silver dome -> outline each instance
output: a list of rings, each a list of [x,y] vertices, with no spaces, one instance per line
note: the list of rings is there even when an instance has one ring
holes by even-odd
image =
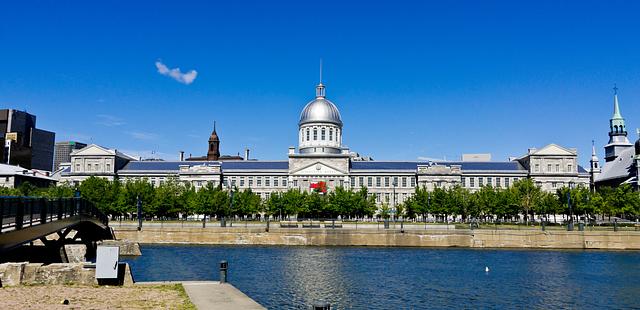
[[[343,123],[342,123],[340,114],[335,104],[325,98],[325,86],[320,82],[316,87],[316,99],[315,99],[307,104],[301,113],[300,117],[299,126],[310,123],[332,123],[342,128]]]
[[[300,116],[299,126],[304,124],[311,123],[330,123],[335,124],[342,127],[343,123],[342,123],[340,114],[335,104],[328,100],[322,97],[318,97],[312,101],[307,104],[303,110]]]

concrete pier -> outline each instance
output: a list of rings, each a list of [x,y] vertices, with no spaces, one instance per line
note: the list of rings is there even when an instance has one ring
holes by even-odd
[[[217,281],[178,281],[176,282],[136,282],[135,285],[152,285],[173,284],[178,283],[182,284],[191,301],[198,309],[217,310],[247,309],[248,310],[267,309],[262,306],[233,286],[229,283],[221,284]]]

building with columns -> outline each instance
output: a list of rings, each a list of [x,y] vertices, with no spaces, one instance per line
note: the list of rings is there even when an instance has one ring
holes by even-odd
[[[325,183],[328,191],[341,187],[355,189],[366,187],[371,195],[375,196],[378,203],[401,203],[415,192],[416,187],[424,187],[429,190],[459,186],[475,191],[485,186],[507,188],[519,179],[530,178],[544,190],[553,191],[571,183],[589,186],[590,174],[578,164],[578,155],[576,149],[550,144],[541,148],[531,148],[520,158],[502,161],[492,161],[488,155],[463,156],[461,161],[418,160],[410,161],[380,161],[361,158],[343,145],[343,122],[338,107],[326,97],[326,87],[321,83],[316,86],[315,97],[303,107],[298,123],[298,147],[290,147],[286,160],[265,161],[257,160],[219,160],[219,140],[215,129],[209,142],[210,148],[207,159],[186,161],[143,161],[127,158],[93,145],[87,147],[72,154],[72,162],[59,176],[61,181],[78,182],[89,175],[117,178],[124,182],[135,179],[145,179],[157,185],[171,178],[190,183],[199,188],[209,183],[226,189],[237,188],[241,190],[250,189],[266,199],[270,194],[296,188],[307,192],[321,182]],[[126,160],[122,165],[112,164],[107,171],[81,165],[101,156],[108,156],[113,164],[119,162],[110,159]]]

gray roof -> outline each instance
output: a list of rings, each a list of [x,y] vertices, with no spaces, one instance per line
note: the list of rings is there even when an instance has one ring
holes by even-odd
[[[636,175],[635,168],[633,164],[633,158],[635,154],[633,146],[623,150],[617,158],[609,162],[605,162],[601,172],[596,179],[596,182],[598,182],[622,178],[623,179],[627,179],[632,177]]]
[[[288,161],[256,161],[251,160],[247,161],[222,161],[222,170],[288,170],[289,166]]]
[[[416,171],[419,165],[435,164],[444,166],[459,165],[463,171],[490,171],[513,172],[521,172],[526,173],[527,171],[518,161],[492,162],[450,162],[446,161],[438,162],[414,161],[351,161],[351,169],[355,171],[362,170]],[[248,161],[146,161],[132,161],[126,164],[121,170],[126,171],[178,171],[180,165],[188,165],[192,166],[205,164],[212,165],[221,165],[222,171],[229,170],[281,170],[286,171],[290,168],[288,161],[257,161],[252,160]],[[583,168],[578,165],[578,173],[584,173],[588,172]]]
[[[124,166],[121,170],[128,171],[178,171],[181,165],[186,165],[193,166],[206,164],[209,165],[221,165],[222,170],[288,170],[288,161],[207,161],[131,161]]]
[[[200,165],[204,164],[219,165],[220,163],[216,161],[130,161],[120,170],[131,171],[178,171],[180,165]]]
[[[445,166],[460,165],[462,170],[473,171],[494,171],[517,172],[526,172],[526,170],[518,161],[496,162],[450,162],[446,161],[438,162],[432,162],[416,161],[412,162],[394,161],[353,161],[350,167],[354,170],[417,170],[417,165],[426,165],[430,163]]]
[[[417,170],[417,164],[426,164],[426,162],[418,162],[384,161],[351,161],[351,169],[354,170],[410,170],[414,171]]]

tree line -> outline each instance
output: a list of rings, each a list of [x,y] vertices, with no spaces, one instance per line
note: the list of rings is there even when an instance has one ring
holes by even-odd
[[[531,179],[520,179],[508,188],[495,188],[487,185],[474,192],[458,186],[450,188],[436,188],[430,192],[423,188],[416,188],[415,193],[403,202],[394,205],[387,200],[376,206],[376,196],[369,193],[367,189],[350,190],[339,187],[326,194],[314,191],[309,192],[292,189],[285,192],[273,192],[265,200],[249,189],[243,190],[225,190],[210,183],[198,190],[192,185],[172,178],[155,187],[145,179],[122,182],[95,177],[89,177],[76,188],[66,183],[48,188],[37,188],[26,182],[14,189],[0,188],[0,195],[53,197],[73,197],[78,190],[81,196],[91,201],[104,212],[114,217],[130,217],[136,214],[138,198],[140,200],[145,217],[173,218],[202,214],[217,218],[230,216],[240,218],[259,219],[266,215],[276,218],[341,218],[345,219],[382,218],[413,220],[419,221],[434,218],[438,221],[481,221],[488,222],[535,221],[536,215],[552,222],[567,220],[569,215],[593,219],[598,215],[604,218],[614,216],[636,220],[640,215],[640,194],[627,184],[614,188],[604,188],[592,193],[588,188],[580,186],[572,189],[564,187],[552,193],[543,192]]]

